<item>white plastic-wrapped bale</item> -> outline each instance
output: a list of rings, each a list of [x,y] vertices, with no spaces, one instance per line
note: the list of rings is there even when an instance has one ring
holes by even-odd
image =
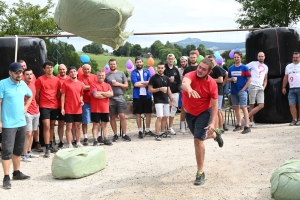
[[[54,19],[58,26],[65,31],[75,34],[81,37],[86,39],[100,44],[104,44],[110,46],[114,49],[117,49],[124,44],[124,41],[133,33],[124,32],[126,25],[128,19],[132,14],[134,7],[128,0],[59,0],[55,12]]]
[[[270,182],[271,180],[271,197],[275,199],[276,200],[300,200],[300,160],[289,160],[284,163],[278,168],[273,173]]]
[[[53,159],[51,167],[53,177],[60,179],[75,178],[81,178],[90,175],[99,171],[105,168],[106,164],[106,157],[105,152],[103,147],[86,147],[82,148],[70,148],[59,150],[55,155]]]

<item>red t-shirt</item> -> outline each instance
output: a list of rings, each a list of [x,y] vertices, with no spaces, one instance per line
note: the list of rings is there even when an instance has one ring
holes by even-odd
[[[195,116],[197,116],[205,111],[210,108],[211,108],[212,104],[211,103],[211,99],[218,99],[218,90],[217,85],[214,79],[209,76],[208,75],[206,80],[201,79],[196,75],[196,71],[192,71],[194,72],[187,73],[184,77],[189,78],[191,81],[191,88],[197,92],[200,96],[202,98],[195,98],[191,97],[189,98],[188,94],[186,91],[182,91],[182,101],[184,109],[189,113]]]
[[[34,74],[33,74],[32,78],[32,82],[31,83],[35,84],[36,78]],[[24,82],[25,76],[23,74],[21,80],[23,80]]]
[[[92,95],[91,98],[91,112],[98,113],[109,113],[109,98],[100,99],[96,98]],[[104,83],[100,83],[98,80],[97,82],[93,82],[95,83],[90,87],[90,92],[94,92],[96,91],[101,92],[105,92],[112,91],[110,84],[103,82]]]
[[[49,79],[46,75],[42,75],[37,79],[35,83],[36,89],[39,89],[40,91],[39,95],[40,97],[39,104],[40,108],[46,108],[57,109],[58,107],[58,100],[56,96],[57,95],[57,91],[61,88],[59,79],[55,76],[53,76],[50,78]]]
[[[80,76],[79,75],[78,80],[82,82],[86,85],[92,86],[91,85],[95,82],[97,82],[97,76],[93,74],[88,75],[90,76],[85,76],[84,74]],[[91,102],[91,95],[89,90],[85,90],[87,91],[84,91],[83,99],[84,103],[86,103],[90,104]]]
[[[29,113],[32,115],[38,114],[39,112],[38,106],[35,99],[36,91],[36,89],[34,83],[30,82],[32,83],[27,84],[27,85],[32,92],[32,98],[33,96],[31,103],[28,108],[27,111]],[[25,98],[25,103],[26,101],[26,96]]]
[[[71,79],[69,78],[71,77],[67,76],[64,78],[63,78],[59,76],[57,76],[59,79],[61,87],[65,81]],[[58,103],[58,108],[61,108],[61,99],[59,96]]]
[[[65,81],[64,82],[61,89],[61,93],[64,94],[65,94],[65,102],[64,107],[66,115],[67,114],[82,114],[82,108],[80,98],[83,94],[83,83],[79,81],[74,82],[70,79],[69,79]]]

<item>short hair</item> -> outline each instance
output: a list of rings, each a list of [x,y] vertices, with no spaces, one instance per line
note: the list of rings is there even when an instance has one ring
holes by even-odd
[[[157,66],[160,65],[164,65],[165,66],[164,62],[159,62],[158,61]]]
[[[242,53],[240,51],[236,51],[235,50],[234,55],[236,54],[240,56],[242,59]]]
[[[217,58],[213,55],[210,55],[209,53],[208,58],[212,58],[215,59]]]
[[[175,59],[175,55],[173,54],[169,54],[168,53],[167,58],[172,57]]]
[[[33,70],[28,68],[24,70],[23,69],[23,73],[24,75],[26,71],[31,71]],[[20,62],[19,61],[19,63],[20,63]]]
[[[47,65],[48,65],[53,67],[54,65],[55,64],[51,61],[45,61],[43,65],[44,70]]]
[[[115,61],[117,64],[117,60],[114,58],[110,58],[112,59],[109,59],[108,63]]]
[[[193,51],[190,51],[189,55],[193,55],[193,54],[197,55],[196,51],[195,50],[191,50]]]
[[[21,59],[17,61],[19,62],[20,63],[26,62],[25,61]]]
[[[135,59],[135,63],[137,60],[141,60],[143,63],[143,60],[141,56],[137,56]]]
[[[78,69],[74,66],[70,66],[68,70],[68,72],[69,72],[74,69],[76,72],[77,70]]]
[[[101,73],[105,73],[105,71],[103,70],[98,70],[96,74]]]
[[[200,63],[202,62],[203,63],[209,66],[208,70],[209,68],[209,71],[212,70],[213,66],[214,68],[212,61],[211,62],[209,58],[204,58]],[[200,64],[199,63],[199,65],[200,65]]]
[[[293,55],[300,55],[300,52],[294,52]]]

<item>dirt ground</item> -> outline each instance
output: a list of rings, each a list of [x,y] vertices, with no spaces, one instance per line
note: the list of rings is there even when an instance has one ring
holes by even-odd
[[[299,127],[291,127],[287,124],[258,124],[249,134],[243,135],[238,132],[232,132],[233,126],[229,126],[230,130],[223,135],[224,147],[220,149],[215,141],[211,140],[205,142],[206,150],[204,169],[206,176],[206,183],[202,186],[193,186],[197,168],[195,159],[192,135],[188,133],[183,134],[179,132],[179,121],[177,115],[174,127],[178,134],[170,138],[166,138],[161,141],[155,141],[153,137],[147,137],[143,139],[138,139],[137,130],[134,120],[129,122],[128,133],[132,140],[131,142],[119,141],[112,146],[104,146],[108,163],[104,170],[84,178],[71,180],[55,180],[51,174],[51,165],[53,154],[49,160],[41,157],[27,163],[21,162],[21,171],[31,176],[31,180],[21,181],[11,181],[13,189],[7,190],[0,189],[0,199],[6,200],[15,199],[116,199],[204,199],[211,200],[226,199],[241,200],[254,199],[265,200],[270,199],[270,178],[275,169],[281,165],[285,160],[294,159],[300,159],[300,138]],[[152,130],[154,130],[154,119],[152,119]],[[0,177],[3,177],[3,171],[0,169]]]

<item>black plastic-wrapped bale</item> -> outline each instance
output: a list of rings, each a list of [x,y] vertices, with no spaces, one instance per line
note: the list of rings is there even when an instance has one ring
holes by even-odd
[[[277,78],[273,79],[269,79],[265,91],[265,104],[264,108],[257,113],[254,117],[254,121],[258,123],[287,123],[292,121],[292,117],[290,113],[289,104],[287,96],[282,94],[282,82],[283,78]]]
[[[47,57],[47,53],[46,46],[44,40],[38,38],[22,37],[18,37],[18,44],[16,41],[16,37],[2,37],[0,40],[0,60],[1,64],[0,73],[0,80],[9,77],[8,71],[10,70],[8,68],[11,63],[15,61],[15,49],[17,43],[17,61],[21,59],[25,61],[27,65],[27,68],[32,69],[36,77],[38,77],[44,73],[42,66],[45,61]]]
[[[288,64],[292,62],[293,51],[294,52],[300,51],[300,30],[295,28],[269,28],[265,29],[254,31],[247,34],[246,39],[246,63],[257,60],[257,54],[261,51],[265,53],[266,58],[265,63],[269,68],[269,72],[268,74],[269,78],[274,78],[283,77],[285,73],[285,68]]]

